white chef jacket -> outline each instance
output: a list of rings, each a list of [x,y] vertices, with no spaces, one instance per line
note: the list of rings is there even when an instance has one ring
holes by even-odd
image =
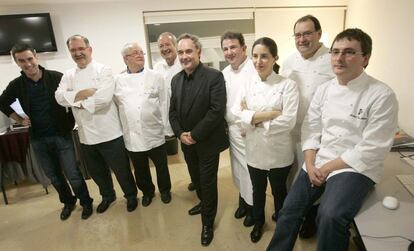
[[[315,53],[313,56],[307,59],[303,58],[299,52],[297,51],[288,57],[284,62],[281,69],[281,75],[287,78],[294,80],[297,84],[299,91],[299,105],[297,117],[297,123],[292,133],[299,141],[300,137],[300,132],[303,120],[305,116],[317,87],[329,80],[333,79],[335,76],[332,70],[330,61],[331,57],[329,53],[329,49],[322,44],[320,48]]]
[[[242,125],[246,130],[246,159],[248,164],[253,167],[264,170],[269,170],[272,168],[279,168],[291,165],[293,161],[293,153],[291,131],[295,125],[299,99],[298,90],[296,84],[293,80],[285,78],[272,72],[265,81],[261,80],[258,74],[253,76],[243,90],[242,98],[244,98],[247,104],[248,109],[240,111],[240,102],[236,102],[235,106],[232,109],[236,117],[241,120]],[[251,125],[252,118],[256,111],[269,111],[274,109],[281,110],[282,114],[276,118],[262,123],[264,127]]]
[[[175,134],[174,133],[169,122],[169,110],[170,106],[171,90],[171,81],[174,75],[175,75],[182,70],[182,68],[177,55],[173,65],[171,66],[168,65],[165,60],[163,60],[155,64],[154,69],[154,70],[162,75],[164,79],[164,88],[166,98],[162,108],[166,111],[162,113],[166,116],[163,120],[165,121],[165,136],[172,136]]]
[[[363,72],[361,75],[344,85],[340,85],[336,78],[320,86],[316,92],[302,126],[302,133],[303,151],[310,149],[318,150],[315,162],[317,169],[327,162],[340,157],[350,168],[337,170],[329,174],[328,178],[343,172],[358,172],[378,183],[383,173],[383,162],[392,145],[394,134],[397,128],[398,104],[394,92],[386,85]],[[306,165],[301,166],[306,172]]]
[[[61,105],[67,107],[72,107],[73,114],[78,127],[80,142],[84,144],[91,145],[109,141],[122,136],[121,126],[116,106],[112,100],[114,89],[114,81],[111,69],[108,67],[95,61],[92,61],[83,69],[77,67],[66,71],[63,76],[55,95],[57,102]],[[90,88],[97,88],[95,94],[82,101],[74,102],[76,94],[81,90]]]
[[[162,105],[165,101],[164,82],[161,74],[149,69],[145,69],[138,73],[123,73],[118,75],[115,80],[116,86],[114,96],[114,100],[118,106],[126,148],[130,151],[136,152],[147,151],[165,143],[163,113]]]
[[[251,59],[247,58],[235,71],[229,64],[222,72],[226,82],[226,90],[227,96],[226,113],[225,117],[229,127],[230,149],[230,156],[232,171],[232,176],[235,186],[239,189],[241,196],[249,205],[253,205],[253,194],[251,181],[246,161],[245,150],[245,137],[242,137],[242,128],[236,123],[236,119],[231,109],[235,105],[237,101],[239,106],[242,94],[243,86],[247,84],[251,76],[257,74]]]
[[[244,86],[252,76],[257,74],[253,64],[252,60],[247,57],[243,63],[239,67],[237,70],[233,70],[229,64],[222,72],[224,76],[226,83],[227,102],[226,107],[226,111],[225,118],[228,124],[231,125],[235,123],[236,119],[232,112],[232,108],[236,103],[240,101],[240,97],[242,93],[243,88],[240,87]]]

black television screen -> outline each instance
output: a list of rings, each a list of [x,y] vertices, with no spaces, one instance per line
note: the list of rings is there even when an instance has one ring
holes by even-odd
[[[37,14],[4,15],[0,15],[0,55],[9,55],[13,45],[20,42],[29,44],[36,49],[37,52],[44,52],[57,51],[57,48],[49,13],[41,13]]]

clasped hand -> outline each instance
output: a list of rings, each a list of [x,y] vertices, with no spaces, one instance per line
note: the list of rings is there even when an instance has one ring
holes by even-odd
[[[183,132],[180,136],[180,140],[183,144],[188,145],[192,145],[196,143],[196,142],[191,136],[191,132]]]

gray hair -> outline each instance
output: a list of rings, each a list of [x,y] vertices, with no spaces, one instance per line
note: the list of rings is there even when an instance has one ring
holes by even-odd
[[[199,38],[198,36],[187,33],[184,33],[182,34],[178,37],[177,42],[178,44],[181,40],[186,39],[191,39],[193,42],[196,48],[200,50],[201,52],[202,46],[202,45],[200,41],[199,42]]]
[[[124,58],[128,53],[129,51],[136,47],[139,47],[138,43],[134,42],[130,42],[130,43],[125,44],[122,49],[121,52],[121,54]]]
[[[158,41],[163,37],[169,37],[171,40],[175,48],[176,46],[177,48],[177,39],[175,35],[170,32],[165,32],[161,33],[158,37],[157,41]]]

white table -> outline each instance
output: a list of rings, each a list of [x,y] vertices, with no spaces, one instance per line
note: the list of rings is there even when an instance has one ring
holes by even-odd
[[[392,236],[399,235],[414,240],[414,198],[403,186],[395,175],[402,174],[414,174],[414,167],[410,166],[401,160],[399,153],[394,152],[388,154],[385,164],[385,170],[383,179],[376,185],[374,190],[369,194],[360,211],[354,220],[359,233],[362,237],[363,243],[367,251],[378,251],[382,250],[393,251],[405,251],[408,249],[409,241],[399,238],[378,239],[367,237],[364,235],[375,236]],[[385,196],[392,196],[398,199],[400,204],[398,209],[394,210],[387,209],[382,206],[382,201]],[[410,153],[403,153],[407,155]]]

